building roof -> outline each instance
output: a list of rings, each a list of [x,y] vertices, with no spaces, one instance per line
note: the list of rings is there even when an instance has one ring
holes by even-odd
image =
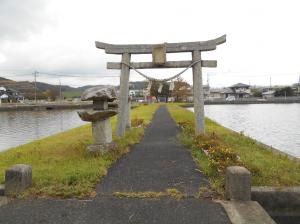
[[[232,89],[228,88],[211,88],[210,91],[212,93],[233,93]]]
[[[6,94],[4,94],[0,96],[1,99],[7,99],[8,97],[8,95]]]
[[[228,88],[223,88],[221,92],[224,93],[234,93],[232,89]]]
[[[276,92],[273,90],[269,90],[271,91],[263,92],[262,95],[272,95]]]
[[[240,83],[236,83],[238,84],[235,84],[229,87],[232,88],[247,88],[251,86],[246,84]]]

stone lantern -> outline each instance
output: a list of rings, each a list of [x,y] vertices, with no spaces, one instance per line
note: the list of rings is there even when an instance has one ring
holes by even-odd
[[[92,126],[93,144],[88,146],[87,149],[88,152],[94,154],[99,154],[106,152],[110,149],[114,147],[112,140],[112,130],[110,120],[109,118],[117,114],[117,110],[109,109],[108,106],[108,102],[113,102],[116,98],[116,92],[113,86],[106,86],[104,87],[93,87],[88,89],[84,91],[80,99],[84,101],[91,100],[93,101],[93,107],[91,110],[87,110],[82,112],[78,112],[78,114],[83,121],[92,122]]]

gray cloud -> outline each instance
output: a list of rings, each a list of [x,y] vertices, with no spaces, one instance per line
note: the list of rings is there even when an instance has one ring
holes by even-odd
[[[47,19],[44,12],[45,6],[46,5],[44,0],[25,0],[27,1],[19,0],[0,0],[0,41],[21,41],[28,38],[30,34],[40,32],[42,27],[46,23]]]
[[[252,0],[246,3],[233,0],[224,1],[214,0],[191,0],[189,4],[183,4],[179,0],[172,3],[156,0],[148,1],[147,10],[139,0],[133,0],[129,5],[127,1],[119,0],[102,1],[96,0],[75,1],[65,0],[0,0],[0,76],[22,79],[32,79],[31,73],[35,70],[64,75],[63,84],[80,85],[95,83],[116,83],[120,80],[115,77],[103,77],[107,75],[118,75],[119,71],[106,69],[106,61],[120,61],[120,56],[108,55],[102,50],[96,49],[94,45],[95,40],[118,44],[175,42],[205,40],[214,38],[225,33],[228,35],[227,43],[219,47],[216,51],[203,53],[203,59],[218,60],[218,67],[213,69],[203,69],[204,76],[203,80],[207,80],[206,73],[212,73],[209,77],[211,86],[226,86],[241,82],[268,86],[271,75],[273,84],[290,84],[297,81],[299,77],[299,72],[300,32],[296,28],[300,18],[297,1],[288,0],[289,4],[282,1],[273,2],[271,11],[269,1]],[[176,72],[169,70],[145,71],[148,75],[159,78],[172,76]],[[168,60],[191,60],[190,54],[182,55],[168,54]],[[132,55],[132,61],[151,61],[151,54],[146,57]],[[57,76],[42,76],[38,78],[47,81],[57,83]],[[187,81],[192,82],[191,70],[182,75]],[[131,80],[142,79],[132,71]],[[66,77],[74,74],[80,77]],[[113,15],[111,9],[115,10]]]

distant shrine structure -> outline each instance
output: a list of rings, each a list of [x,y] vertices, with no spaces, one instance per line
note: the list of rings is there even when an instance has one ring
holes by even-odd
[[[202,60],[201,55],[201,51],[210,51],[215,50],[217,46],[226,42],[226,34],[220,37],[212,40],[205,41],[174,43],[150,44],[115,45],[96,41],[95,43],[97,48],[105,50],[105,53],[110,54],[122,54],[122,59],[120,63],[112,62],[107,62],[107,69],[121,69],[120,82],[119,102],[118,109],[117,136],[125,136],[126,126],[131,123],[129,111],[130,109],[129,96],[129,81],[130,69],[133,69],[141,75],[150,80],[166,81],[173,80],[188,69],[192,67],[193,71],[193,85],[195,124],[195,135],[203,134],[205,130],[204,101],[202,79],[202,67],[217,67],[217,61],[213,60]],[[160,80],[155,78],[151,78],[138,70],[141,69],[152,69],[154,68],[185,68],[184,70],[168,79],[164,79]],[[192,56],[192,61],[167,61],[166,53],[179,53],[182,52],[191,52]],[[152,54],[152,62],[131,62],[131,54]]]

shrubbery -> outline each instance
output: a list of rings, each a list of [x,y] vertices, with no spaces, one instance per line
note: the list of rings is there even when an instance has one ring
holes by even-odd
[[[197,149],[201,150],[208,156],[209,160],[209,165],[214,168],[221,172],[225,171],[226,167],[236,165],[240,166],[244,165],[237,154],[227,146],[224,143],[219,136],[217,136],[214,132],[209,134],[205,134],[196,136],[194,134],[194,124],[190,121],[179,122],[180,126],[186,134],[193,135],[194,143],[193,141],[193,146]]]
[[[144,126],[145,122],[144,123],[144,119],[135,118],[133,119],[132,119],[131,123],[132,127],[140,127]]]

